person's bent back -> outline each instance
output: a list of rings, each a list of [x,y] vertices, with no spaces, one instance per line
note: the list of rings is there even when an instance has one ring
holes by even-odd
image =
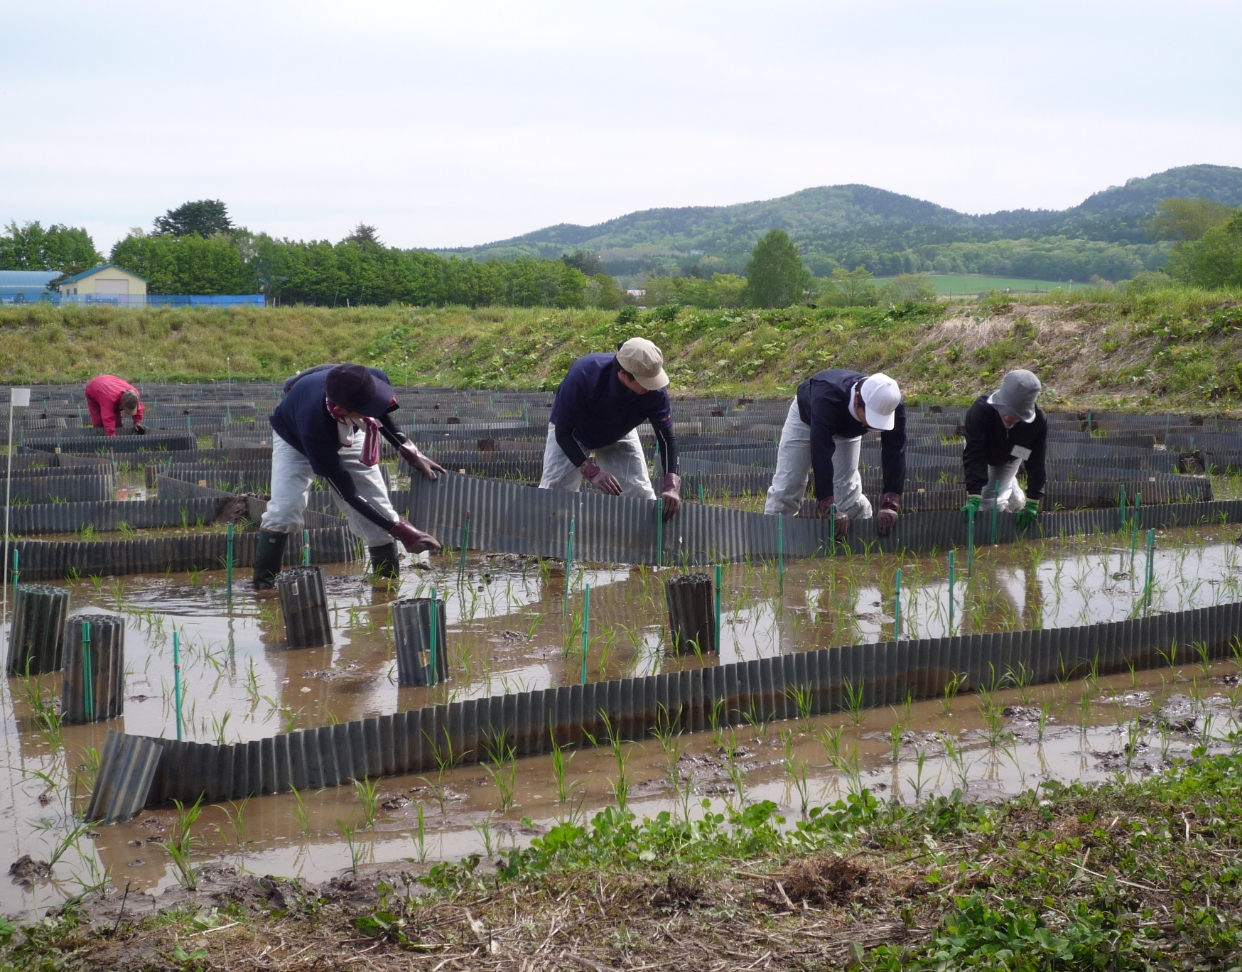
[[[142,434],[146,431],[142,423],[144,411],[138,391],[135,387],[117,376],[104,374],[94,378],[85,385],[85,393],[92,426],[108,436],[115,436],[125,416],[130,417],[135,433]]]

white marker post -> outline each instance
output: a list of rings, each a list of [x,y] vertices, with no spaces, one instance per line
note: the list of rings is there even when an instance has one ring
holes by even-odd
[[[4,623],[7,617],[7,596],[9,565],[9,546],[11,499],[12,450],[14,407],[28,407],[30,403],[31,390],[27,388],[15,388],[11,389],[11,396],[8,420],[8,441],[5,507],[3,558],[3,581],[0,587],[0,626]]]

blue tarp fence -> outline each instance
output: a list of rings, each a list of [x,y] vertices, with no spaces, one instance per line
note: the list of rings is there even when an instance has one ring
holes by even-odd
[[[49,303],[53,305],[94,305],[99,304],[138,307],[161,306],[265,306],[265,294],[233,295],[98,295],[88,294],[64,295],[53,293],[45,293],[36,297],[22,296],[8,297],[0,294],[0,303]]]

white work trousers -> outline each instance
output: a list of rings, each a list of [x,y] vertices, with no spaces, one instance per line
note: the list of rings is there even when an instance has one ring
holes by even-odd
[[[988,483],[983,489],[981,495],[982,499],[981,510],[991,511],[993,505],[997,504],[1000,512],[1019,512],[1026,504],[1026,495],[1017,482],[1017,475],[1022,460],[1015,458],[1005,464],[988,467]]]
[[[615,477],[621,485],[623,496],[655,500],[656,496],[651,484],[650,475],[637,429],[633,429],[617,442],[590,450],[601,469]],[[546,442],[542,476],[539,488],[578,491],[583,479],[582,474],[557,443],[554,426],[550,424]]]
[[[779,444],[776,470],[765,502],[765,513],[790,515],[798,513],[812,469],[811,428],[801,419],[796,398],[790,407]],[[862,479],[858,467],[862,437],[847,438],[834,436],[832,495],[838,512],[846,514],[852,520],[872,518],[872,506],[862,490]],[[828,495],[823,483],[816,485],[820,496]]]
[[[302,529],[311,487],[316,477],[307,458],[278,435],[273,435],[273,452],[270,501],[261,519],[261,529],[275,533],[292,533]],[[379,464],[369,467],[360,462],[364,435],[354,434],[354,445],[341,447],[340,454],[341,462],[353,480],[358,493],[380,512],[395,520],[399,518],[391,504]],[[394,539],[386,530],[362,516],[333,490],[333,500],[338,510],[343,513],[353,533],[364,540],[369,547],[384,546]]]

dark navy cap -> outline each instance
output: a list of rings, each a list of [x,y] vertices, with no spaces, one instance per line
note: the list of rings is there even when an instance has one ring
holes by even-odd
[[[391,410],[395,392],[388,383],[378,378],[366,367],[351,363],[337,365],[330,370],[325,379],[325,391],[328,398],[335,404],[345,409],[379,419]]]

